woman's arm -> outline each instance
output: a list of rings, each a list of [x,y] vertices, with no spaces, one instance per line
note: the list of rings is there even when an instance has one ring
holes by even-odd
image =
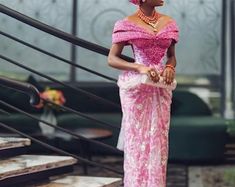
[[[172,43],[170,47],[168,48],[167,55],[168,59],[166,65],[173,65],[171,66],[176,67],[176,63],[175,48],[175,43]]]
[[[116,43],[118,44],[113,44],[110,50],[108,57],[108,62],[109,66],[113,67],[120,70],[130,70],[140,72],[138,73],[148,74],[154,82],[158,82],[159,78],[156,71],[153,68],[145,66],[141,64],[134,63],[130,63],[120,58],[122,51],[125,45],[125,43]],[[153,77],[152,78],[151,73],[155,72],[156,74],[157,75]]]
[[[122,51],[125,45],[124,43],[116,43],[118,44],[113,44],[110,50],[108,57],[108,62],[109,66],[113,67],[117,69],[124,70],[129,70],[138,71],[138,64],[132,63],[130,63],[120,58]]]
[[[165,83],[167,84],[171,84],[173,81],[175,77],[175,69],[176,65],[175,48],[175,43],[172,43],[170,47],[168,48],[167,55],[168,58],[165,69],[164,70],[162,75],[164,78]]]

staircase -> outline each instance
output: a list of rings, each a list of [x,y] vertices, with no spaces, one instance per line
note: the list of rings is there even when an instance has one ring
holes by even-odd
[[[107,186],[114,187],[121,183],[121,179],[117,178],[94,177],[71,176],[70,177],[68,173],[73,171],[73,165],[77,163],[77,160],[72,157],[67,156],[45,155],[26,155],[28,154],[20,155],[23,147],[27,152],[27,148],[31,143],[30,139],[22,138],[10,138],[0,137],[0,187],[12,186],[16,185],[24,187],[28,186],[37,187],[50,187],[54,186],[67,187],[96,187]]]
[[[122,182],[121,179],[117,178],[98,177],[79,176],[66,176],[61,179],[56,179],[51,181],[51,182],[42,184],[38,184],[37,186],[34,187],[120,187],[122,186]]]
[[[31,144],[31,142],[29,139],[21,138],[0,138],[0,150],[1,154],[0,159],[0,187],[7,186],[11,186],[17,184],[24,183],[33,180],[37,181],[38,180],[47,179],[51,176],[61,174],[67,172],[73,171],[73,165],[78,161],[72,157],[64,156],[54,156],[32,155],[17,155],[21,153],[20,149],[25,148]]]
[[[4,138],[0,137],[0,151],[4,151],[18,148],[22,147],[29,146],[31,142],[30,141],[29,139],[23,138]]]
[[[121,179],[117,178],[111,178],[87,177],[76,176],[75,171],[73,177],[67,174],[75,169],[74,165],[79,161],[83,163],[102,168],[118,173],[122,175],[123,171],[117,171],[110,167],[91,161],[70,153],[41,141],[38,137],[36,138],[10,127],[10,125],[0,122],[0,126],[9,131],[23,138],[13,137],[0,134],[0,187],[17,185],[17,187],[30,187],[43,186],[48,187],[52,186],[81,187],[86,187],[117,186],[116,182],[121,183]],[[68,42],[75,46],[79,46],[90,51],[107,56],[109,51],[109,49],[97,45],[76,37],[75,36],[40,22],[5,6],[0,3],[0,12],[21,22],[31,26],[50,35]],[[91,117],[80,112],[64,106],[60,106],[48,100],[41,98],[37,89],[33,86],[29,84],[0,77],[0,85],[28,95],[32,106],[38,105],[41,99],[45,102],[61,108],[65,111],[70,112],[80,117],[80,116],[100,124],[100,125],[111,126],[103,121],[91,118]],[[70,84],[65,83],[34,69],[24,65],[20,62],[6,58],[0,54],[0,59],[6,61],[11,64],[26,70],[34,74],[65,87],[78,94],[83,94],[101,103],[109,105],[120,109],[119,105],[113,102]],[[14,41],[37,51],[43,54],[56,59],[64,63],[83,70],[111,81],[116,82],[114,78],[101,74],[91,69],[76,64],[76,59],[70,61],[24,41],[1,31],[0,34]],[[78,135],[72,131],[51,124],[44,121],[47,125],[70,135],[80,140],[85,140],[121,153],[117,149],[98,141],[92,140],[88,138]],[[65,156],[59,156],[54,154],[50,155],[29,155],[29,148],[31,141],[40,145],[45,148],[50,150],[60,155],[67,155]],[[13,111],[35,120],[40,121],[42,120],[20,109],[0,99],[0,104],[5,107],[6,107]],[[123,58],[131,61],[133,59],[123,56]],[[11,118],[11,113],[7,113]],[[4,109],[0,109],[4,113]]]

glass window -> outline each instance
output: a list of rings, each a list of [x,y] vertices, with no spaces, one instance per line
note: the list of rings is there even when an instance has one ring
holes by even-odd
[[[35,19],[69,33],[71,32],[71,17],[72,1],[70,0],[31,0],[0,0],[0,3]],[[34,69],[45,73],[61,80],[69,80],[70,67],[66,64],[64,64],[55,59],[17,43],[1,35],[0,53],[8,57]],[[64,41],[16,20],[1,13],[0,22],[0,27],[1,31],[5,32],[22,40],[30,43],[49,52],[53,53],[66,59],[70,59],[70,44]],[[0,73],[23,78],[29,74],[29,72],[22,69],[3,60],[1,60],[1,66]]]

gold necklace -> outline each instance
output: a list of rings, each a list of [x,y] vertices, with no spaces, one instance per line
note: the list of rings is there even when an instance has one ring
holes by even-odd
[[[157,28],[159,21],[158,23],[159,18],[159,14],[154,10],[152,16],[150,17],[146,16],[143,11],[139,8],[137,12],[138,17],[147,24],[151,26],[152,27],[154,32],[157,32],[158,31]]]

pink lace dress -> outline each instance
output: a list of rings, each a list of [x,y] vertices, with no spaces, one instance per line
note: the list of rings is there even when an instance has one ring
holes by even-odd
[[[124,150],[124,183],[125,187],[166,187],[166,173],[168,154],[168,137],[170,118],[170,108],[172,96],[172,90],[168,89],[159,88],[139,83],[137,78],[141,75],[134,71],[123,71],[120,75],[118,80],[123,116],[121,129],[118,144],[118,148]],[[127,45],[131,45],[134,53],[136,63],[144,64],[155,68],[159,72],[163,71],[164,67],[164,60],[167,50],[172,42],[178,42],[178,28],[174,20],[171,21],[157,33],[151,33],[142,27],[125,19],[116,22],[113,33],[112,39],[113,43],[125,42]]]

